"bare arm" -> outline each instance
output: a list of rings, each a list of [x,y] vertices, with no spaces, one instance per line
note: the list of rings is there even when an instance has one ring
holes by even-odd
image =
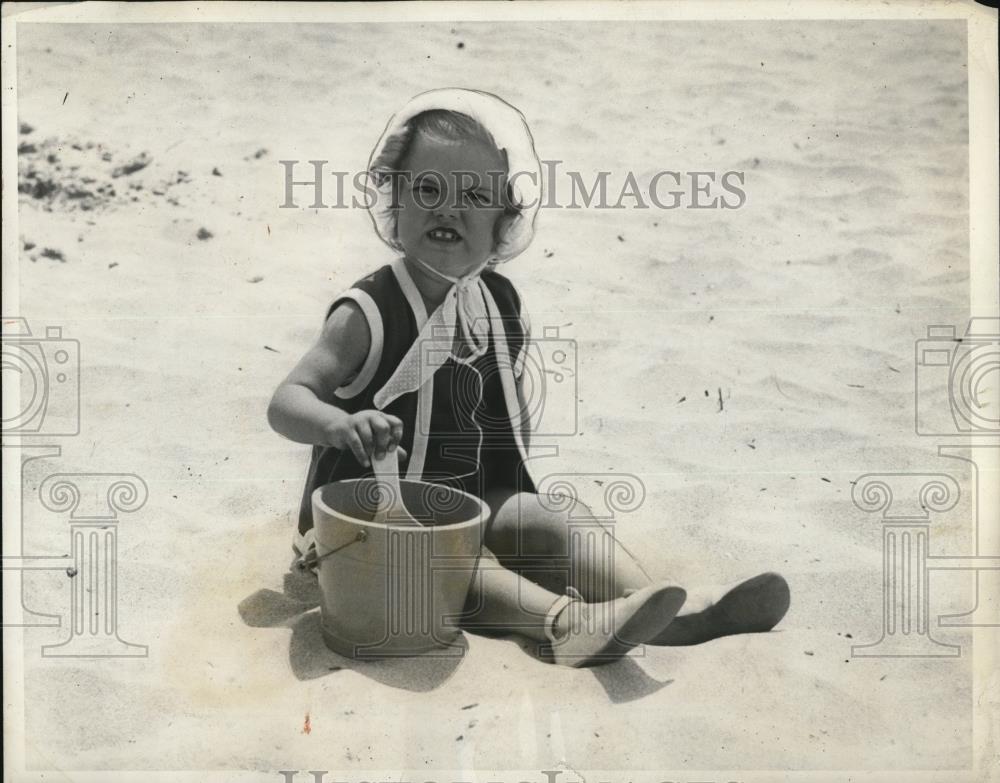
[[[270,425],[278,433],[296,442],[350,448],[362,464],[369,464],[369,456],[374,453],[380,456],[397,446],[402,436],[402,422],[398,418],[372,410],[350,414],[336,405],[334,392],[362,367],[370,349],[371,335],[364,315],[356,304],[349,301],[337,306],[325,323],[321,335],[276,390],[269,405],[267,414]]]

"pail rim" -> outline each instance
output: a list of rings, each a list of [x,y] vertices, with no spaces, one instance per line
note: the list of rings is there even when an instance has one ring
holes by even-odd
[[[330,507],[323,499],[323,491],[328,487],[336,485],[356,484],[365,481],[377,481],[373,476],[368,478],[346,479],[325,484],[314,490],[311,496],[313,508],[333,517],[339,518],[363,527],[380,530],[391,530],[412,531],[419,528],[405,524],[377,524],[372,521],[362,520]],[[400,483],[404,484],[432,486],[455,493],[475,502],[480,510],[479,513],[464,521],[423,526],[427,530],[456,530],[480,525],[490,516],[491,510],[486,502],[473,494],[444,485],[426,481],[400,478]]]

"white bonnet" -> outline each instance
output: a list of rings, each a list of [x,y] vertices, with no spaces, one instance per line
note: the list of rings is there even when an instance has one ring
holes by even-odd
[[[534,232],[534,223],[541,197],[541,166],[535,151],[532,137],[522,114],[514,107],[493,94],[476,90],[453,88],[429,90],[414,97],[392,117],[372,153],[368,168],[369,172],[390,138],[402,132],[407,122],[421,113],[430,110],[448,110],[464,114],[476,121],[490,134],[500,150],[506,152],[508,167],[507,172],[513,203],[521,211],[510,223],[493,256],[495,261],[506,261],[523,252],[530,243]],[[392,183],[391,179],[382,184],[369,209],[376,230],[382,240],[395,249],[401,249],[395,234],[395,219],[391,195]]]

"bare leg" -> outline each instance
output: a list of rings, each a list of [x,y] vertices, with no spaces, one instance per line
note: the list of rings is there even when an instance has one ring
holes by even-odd
[[[485,553],[472,583],[466,605],[466,611],[471,617],[462,625],[473,630],[497,633],[515,632],[539,641],[547,641],[544,625],[546,615],[559,596],[505,568]]]
[[[644,587],[628,596],[597,603],[586,603],[583,599],[556,595],[537,584],[505,568],[484,548],[467,600],[464,627],[483,632],[515,632],[546,644],[539,652],[559,664],[576,667],[597,665],[617,660],[634,647],[662,632],[684,601],[685,592],[677,587]]]
[[[501,504],[495,514],[488,541],[501,560],[515,571],[556,593],[564,593],[568,585],[574,587],[589,601],[607,601],[619,596],[626,596],[654,582],[635,556],[614,536],[613,526],[596,520],[584,504],[521,493]],[[729,590],[699,591],[706,597],[689,599],[669,625],[647,643],[674,646],[698,644],[721,636],[769,631],[782,619],[790,603],[788,584],[778,573],[764,573],[744,582]]]
[[[518,493],[497,506],[486,540],[487,544],[497,555],[502,563],[518,573],[557,594],[564,594],[568,587],[574,587],[587,601],[604,602],[651,585],[653,581],[636,558],[614,536],[613,523],[597,520],[585,504],[529,493]]]

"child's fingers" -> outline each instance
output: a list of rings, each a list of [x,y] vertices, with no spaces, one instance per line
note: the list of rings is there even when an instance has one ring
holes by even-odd
[[[359,418],[355,425],[355,430],[362,444],[363,454],[363,459],[360,463],[366,466],[370,465],[370,461],[369,456],[373,453],[374,439],[371,427],[369,421],[363,418]]]
[[[346,442],[358,462],[362,465],[368,465],[368,458],[364,444],[359,435],[354,429],[350,429],[346,438]]]
[[[403,429],[404,429],[402,420],[392,415],[385,415],[384,418],[390,423],[390,449],[396,447],[401,442],[403,435]]]
[[[390,443],[390,438],[391,426],[384,416],[376,416],[371,418],[370,424],[373,434],[375,455],[378,460],[384,458]]]

